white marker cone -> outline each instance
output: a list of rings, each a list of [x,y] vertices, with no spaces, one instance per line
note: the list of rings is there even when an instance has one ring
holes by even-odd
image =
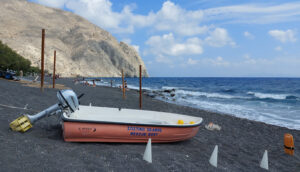
[[[210,158],[209,162],[212,166],[217,167],[218,152],[218,145],[216,145]]]
[[[265,169],[268,170],[269,169],[268,164],[268,153],[266,149],[265,151],[263,157],[260,164],[260,167]]]
[[[146,148],[144,153],[143,160],[148,161],[146,162],[152,163],[152,153],[151,142],[151,138],[149,138]]]

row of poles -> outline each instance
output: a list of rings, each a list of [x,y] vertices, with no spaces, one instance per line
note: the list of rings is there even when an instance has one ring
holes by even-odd
[[[41,91],[43,91],[44,87],[44,55],[45,39],[45,29],[42,29],[42,35],[41,50],[41,84],[40,82],[41,86]],[[54,51],[54,57],[53,72],[53,88],[55,88],[55,78],[56,62],[56,51]]]
[[[139,108],[142,109],[142,65],[139,65]],[[124,75],[124,71],[122,68],[122,87],[123,99],[127,98],[126,97],[125,94],[125,90]]]
[[[45,90],[44,89],[44,56],[45,38],[45,29],[42,29],[42,35],[41,52],[41,86],[41,91]],[[142,65],[139,65],[139,106],[141,110],[142,108]],[[55,88],[55,80],[56,62],[56,51],[54,51],[54,56],[53,73],[53,88]],[[124,75],[124,71],[122,68],[122,85],[123,99],[125,99],[125,92]]]

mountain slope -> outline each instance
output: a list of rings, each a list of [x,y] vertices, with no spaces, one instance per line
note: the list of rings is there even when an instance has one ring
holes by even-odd
[[[0,40],[12,48],[21,55],[30,60],[34,66],[40,66],[41,50],[41,28],[46,29],[45,50],[45,69],[52,72],[53,58],[53,51],[57,50],[57,72],[66,77],[79,75],[84,76],[117,77],[121,75],[121,69],[124,69],[125,76],[138,76],[139,69],[139,65],[143,65],[143,76],[148,76],[144,63],[134,48],[122,42],[119,43],[111,34],[91,23],[81,17],[69,12],[43,6],[22,0],[0,0]]]

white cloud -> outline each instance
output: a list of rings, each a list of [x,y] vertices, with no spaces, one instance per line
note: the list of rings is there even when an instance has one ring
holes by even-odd
[[[249,39],[254,39],[254,35],[247,31],[245,31],[244,34],[245,37]]]
[[[203,15],[203,11],[201,10],[189,11],[184,9],[170,1],[166,1],[165,3],[164,1],[162,8],[155,14],[155,20],[153,24],[154,26],[157,30],[166,31],[171,31],[181,35],[185,35],[188,36],[205,33],[209,30],[207,26],[200,26],[200,22],[202,21]]]
[[[137,45],[132,45],[132,46],[139,54],[139,46]]]
[[[199,61],[200,64],[206,66],[208,65],[214,67],[227,67],[231,65],[229,61],[224,60],[223,57],[219,56],[215,58],[204,58]]]
[[[283,43],[290,42],[295,42],[297,40],[296,37],[296,32],[292,30],[289,29],[285,31],[281,30],[271,30],[268,32],[269,34],[270,35],[276,39]]]
[[[278,46],[276,47],[275,48],[276,51],[281,51],[282,49],[282,47],[280,46]]]
[[[172,64],[172,60],[167,57],[166,57],[162,55],[157,55],[157,57],[155,59],[156,62],[160,63],[164,63],[170,65]]]
[[[230,63],[226,61],[220,56],[214,59],[211,59],[211,63],[216,66],[229,66],[230,64]]]
[[[246,4],[240,5],[224,6],[213,8],[203,10],[204,16],[205,21],[219,20],[231,22],[236,23],[252,23],[263,24],[283,22],[292,21],[299,21],[300,11],[300,2],[291,2],[289,3],[285,3],[273,5],[270,5],[270,3],[262,4],[263,3],[257,4]]]
[[[189,65],[194,65],[198,64],[199,61],[198,60],[194,60],[190,58],[188,58],[187,63]]]
[[[125,42],[127,44],[131,44],[131,39],[127,38],[123,38],[122,41],[123,42]]]
[[[128,18],[132,15],[130,6],[125,6],[121,12],[114,12],[112,9],[112,3],[108,0],[68,0],[65,4],[67,8],[72,10],[75,13],[87,19],[93,23],[98,25],[99,26],[104,28],[116,33],[133,33],[134,29],[132,25],[127,23]]]
[[[234,46],[235,44],[229,36],[227,30],[222,28],[216,28],[215,30],[210,32],[210,35],[204,40],[211,46],[216,47],[220,47],[230,44],[228,45]]]
[[[249,54],[245,54],[243,58],[244,58],[244,61],[242,63],[251,65],[252,63],[252,65],[256,64],[256,60],[252,58],[251,58]]]
[[[173,33],[168,33],[170,34],[165,34],[161,36],[151,36],[146,42],[146,46],[147,44],[150,48],[148,52],[152,54],[166,56],[164,55],[170,56],[191,55],[202,54],[203,50],[200,39],[196,37],[190,38],[186,40],[181,42],[175,39]]]
[[[186,10],[177,5],[171,1],[167,1],[163,3],[161,9],[156,12],[150,12],[146,15],[141,15],[133,13],[133,9],[137,7],[134,5],[127,5],[119,12],[113,10],[112,8],[113,4],[108,0],[50,0],[52,1],[44,0],[33,0],[36,2],[47,6],[61,8],[65,7],[71,10],[75,13],[87,19],[93,23],[97,25],[114,33],[134,33],[136,28],[146,27],[150,27],[158,31],[167,31],[175,33],[180,35],[189,36],[206,33],[208,31],[209,27],[205,25],[201,26],[200,24],[202,20],[203,16],[203,10]]]
[[[300,2],[283,3],[274,5],[266,4],[248,4],[228,6],[224,6],[213,8],[194,10],[187,10],[176,4],[170,1],[163,2],[161,9],[156,12],[152,12],[152,11],[145,15],[141,15],[134,13],[134,9],[138,7],[135,5],[125,5],[121,11],[115,11],[112,7],[113,5],[110,0],[33,0],[38,3],[49,6],[63,9],[65,7],[77,14],[87,19],[97,25],[114,33],[134,33],[135,29],[138,28],[149,27],[157,31],[166,31],[185,36],[189,36],[206,33],[209,31],[210,27],[204,24],[207,21],[224,21],[246,23],[261,23],[259,24],[273,23],[291,21],[300,21]]]

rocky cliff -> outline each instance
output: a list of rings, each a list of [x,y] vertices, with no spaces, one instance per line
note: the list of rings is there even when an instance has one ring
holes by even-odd
[[[51,73],[53,66],[53,53],[55,49],[57,53],[57,72],[63,76],[67,77],[79,75],[84,76],[117,77],[121,75],[121,69],[123,69],[126,76],[139,76],[139,65],[143,65],[143,76],[148,76],[144,63],[136,50],[131,46],[123,42],[118,42],[111,34],[91,23],[81,17],[69,12],[43,6],[22,0],[0,0],[0,40],[12,48],[20,54],[31,61],[34,66],[40,66],[41,52],[41,28],[46,29],[45,46],[45,69]]]

